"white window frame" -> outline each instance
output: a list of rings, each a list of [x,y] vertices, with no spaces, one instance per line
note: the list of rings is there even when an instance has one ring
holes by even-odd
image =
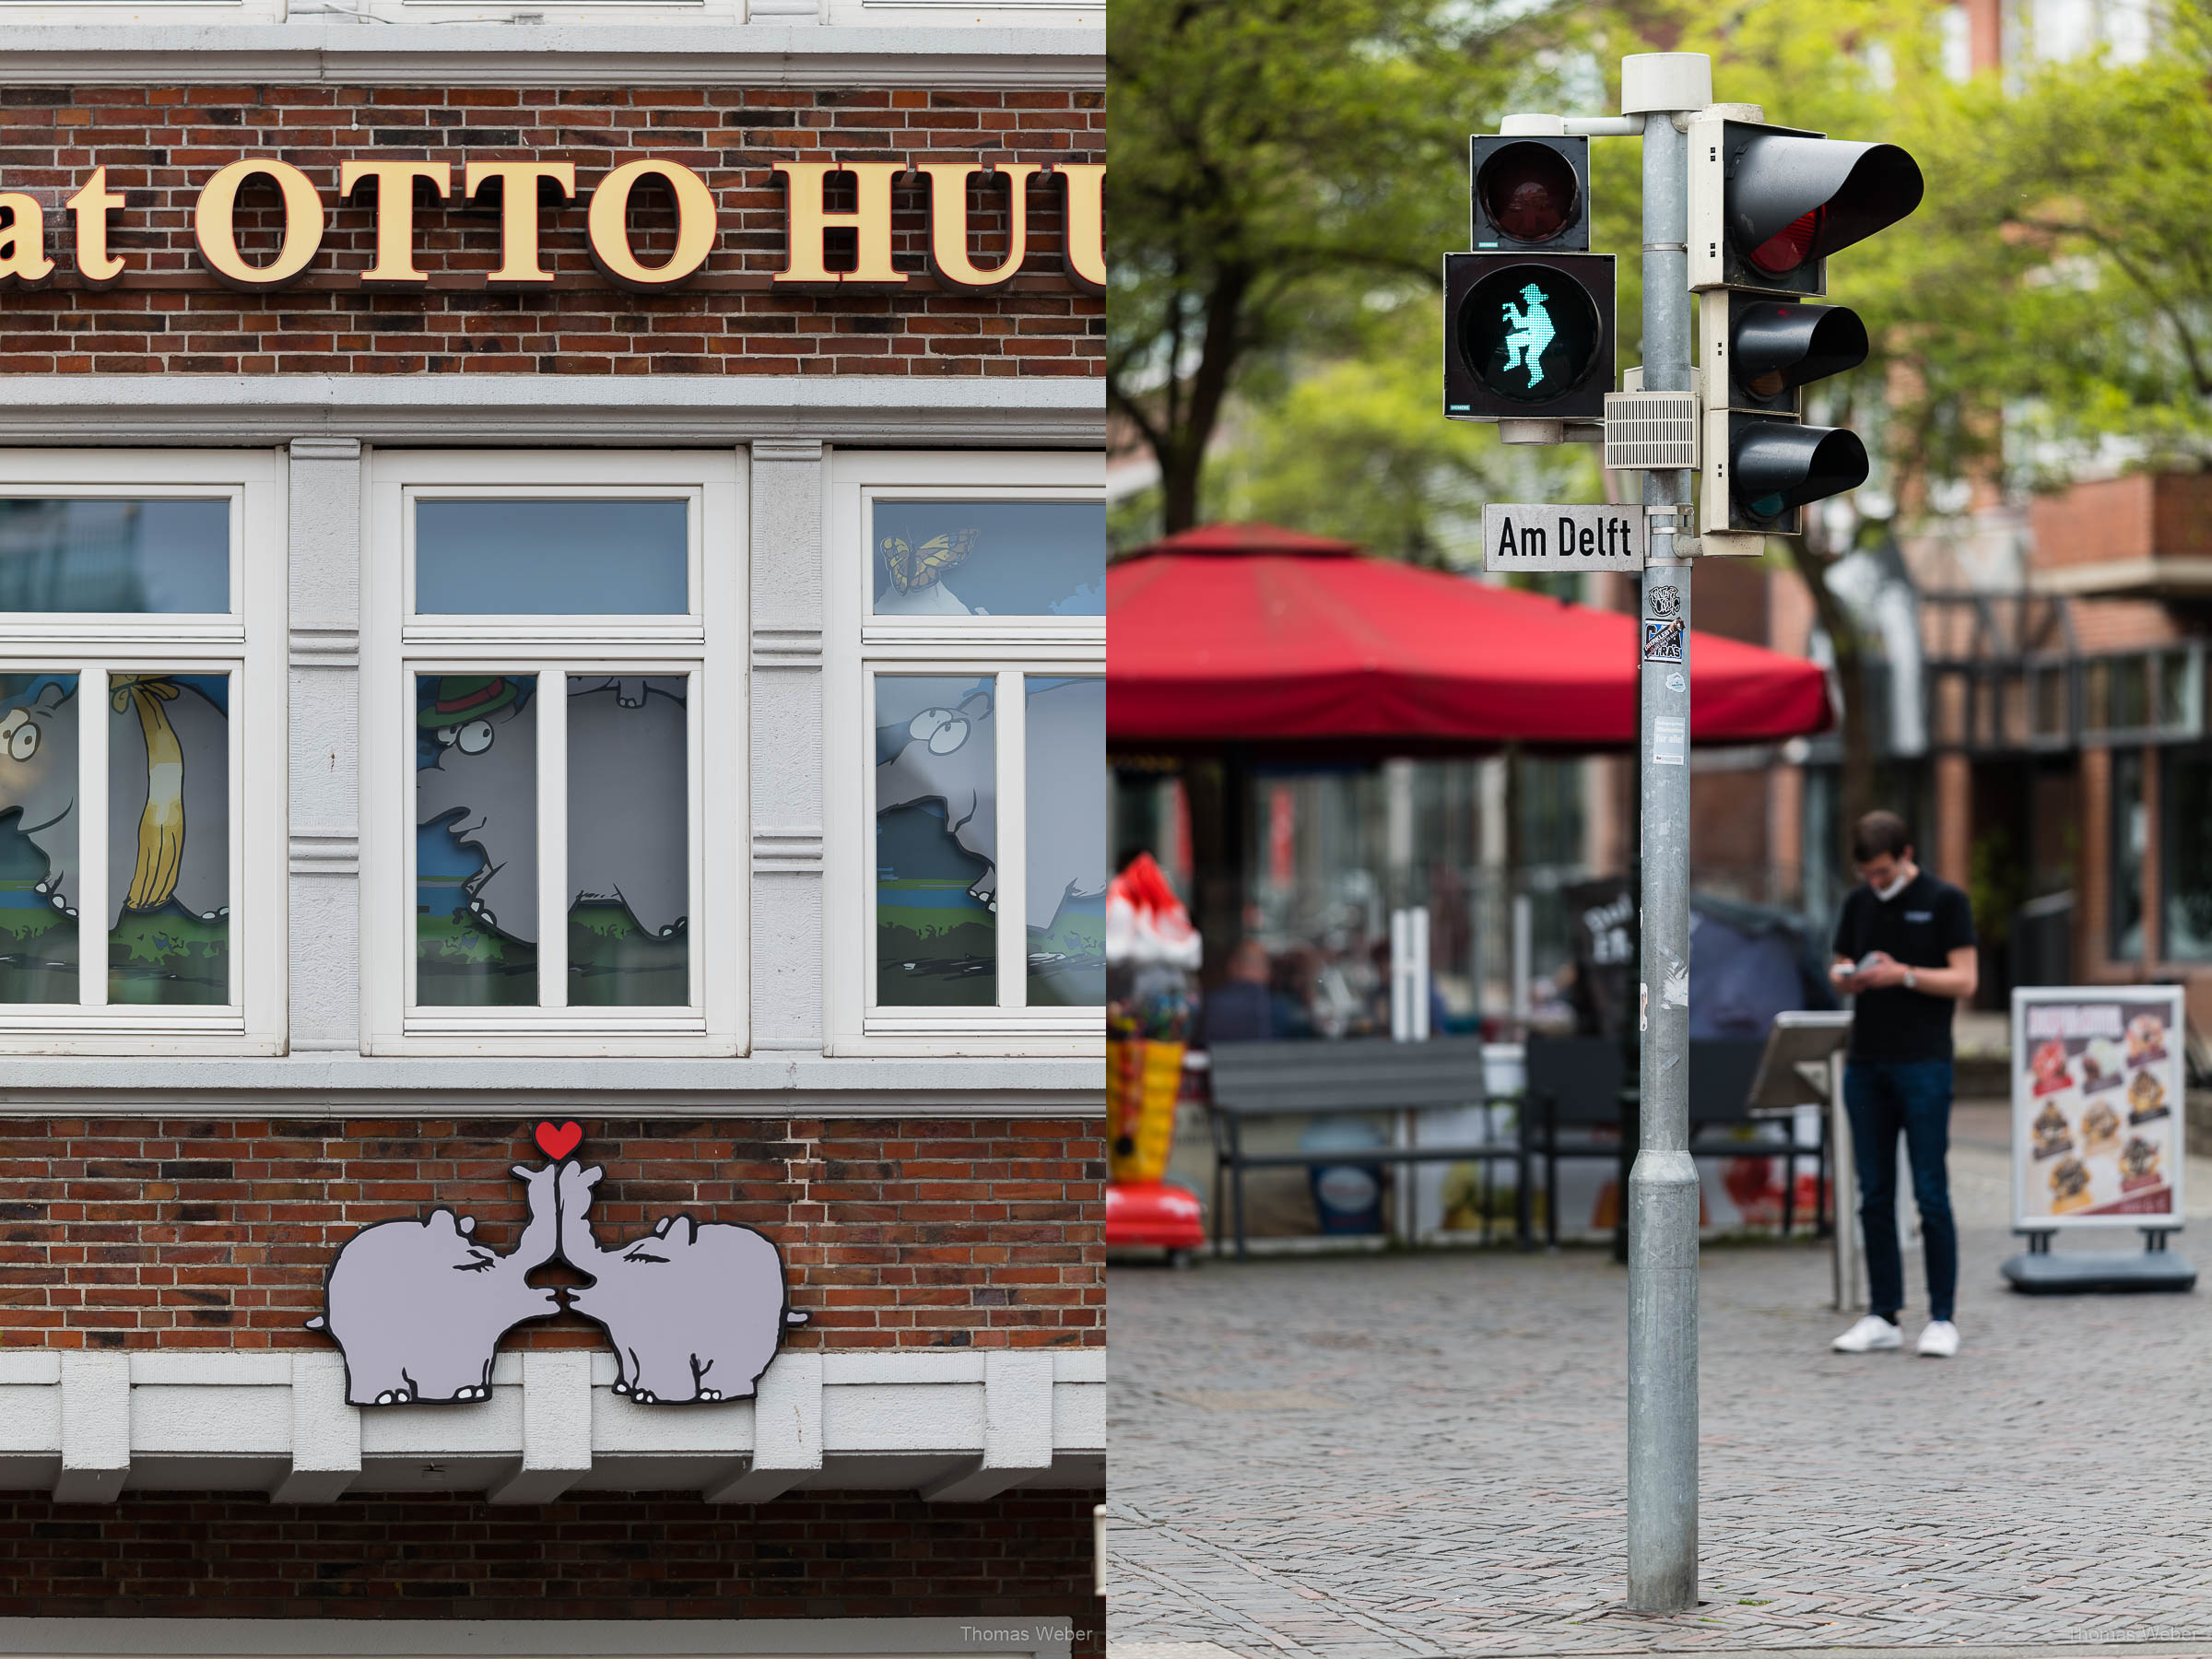
[[[287,0],[0,0],[0,20],[19,26],[189,24],[275,24],[287,21]]]
[[[364,1044],[370,1053],[569,1056],[730,1055],[745,1053],[747,933],[747,516],[744,470],[735,451],[449,451],[374,453],[365,508],[362,907]],[[416,1007],[414,674],[491,670],[538,673],[539,1006],[535,1007]],[[567,997],[566,700],[547,694],[547,675],[688,677],[689,1007],[568,1007]],[[415,617],[411,612],[415,500],[500,499],[686,499],[691,503],[687,616]]]
[[[265,1054],[285,1052],[288,988],[287,900],[288,894],[286,461],[278,451],[0,450],[0,497],[219,499],[230,503],[229,611],[226,614],[14,613],[0,622],[0,673],[74,671],[79,675],[79,776],[105,776],[107,724],[85,714],[106,704],[105,676],[112,671],[162,670],[229,674],[230,998],[227,1006],[171,1007],[106,1003],[108,806],[103,792],[85,791],[78,799],[80,1000],[75,1004],[0,1004],[0,1053],[112,1055]]]
[[[825,988],[828,1042],[831,1054],[1097,1056],[1104,1033],[1104,1008],[1027,1007],[1026,700],[1014,694],[1013,676],[1103,677],[1105,668],[1105,617],[875,618],[873,506],[877,500],[1104,500],[1104,460],[1099,452],[840,452],[832,454],[825,542]],[[874,677],[879,673],[996,677],[995,756],[1000,1006],[890,1009],[872,1006],[877,976],[874,906]]]

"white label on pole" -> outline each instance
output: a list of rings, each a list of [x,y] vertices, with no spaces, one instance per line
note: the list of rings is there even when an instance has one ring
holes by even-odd
[[[1638,571],[1644,569],[1648,541],[1646,522],[1641,507],[1491,503],[1483,510],[1484,569],[1490,571],[1609,570]]]
[[[1653,721],[1652,759],[1654,764],[1670,765],[1686,765],[1687,720],[1676,717],[1654,716]]]

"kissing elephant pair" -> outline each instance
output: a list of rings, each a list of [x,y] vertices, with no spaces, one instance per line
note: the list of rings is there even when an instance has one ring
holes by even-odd
[[[496,1344],[513,1326],[571,1309],[605,1327],[618,1353],[617,1392],[644,1406],[749,1398],[788,1327],[806,1319],[789,1311],[781,1255],[769,1239],[748,1228],[670,1216],[640,1240],[602,1249],[585,1219],[593,1192],[605,1172],[564,1159],[550,1166],[512,1168],[527,1187],[528,1220],[515,1249],[502,1257],[474,1240],[475,1220],[441,1207],[421,1219],[382,1222],[364,1229],[343,1247],[328,1276],[325,1313],[307,1323],[335,1338],[346,1355],[348,1403],[369,1406],[487,1400]],[[532,1287],[526,1276],[557,1259],[592,1277],[591,1285],[571,1288]]]

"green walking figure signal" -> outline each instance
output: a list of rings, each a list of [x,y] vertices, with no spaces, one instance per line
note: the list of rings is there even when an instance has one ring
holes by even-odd
[[[1531,390],[1544,380],[1541,358],[1555,337],[1555,330],[1541,289],[1534,282],[1522,288],[1522,295],[1526,303],[1526,312],[1507,300],[1500,306],[1503,318],[1514,330],[1504,337],[1507,354],[1503,368],[1507,372],[1520,367],[1525,371]]]

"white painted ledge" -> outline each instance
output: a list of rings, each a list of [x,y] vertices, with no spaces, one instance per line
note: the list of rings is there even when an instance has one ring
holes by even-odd
[[[477,1405],[357,1408],[343,1402],[343,1369],[335,1351],[91,1353],[37,1350],[0,1353],[0,1489],[51,1491],[60,1502],[106,1503],[129,1491],[255,1490],[286,1503],[328,1503],[348,1493],[465,1492],[521,1505],[588,1491],[688,1491],[715,1503],[759,1504],[791,1490],[910,1490],[941,1502],[977,1502],[1015,1488],[1102,1488],[1106,1434],[1104,1351],[785,1352],[762,1378],[759,1399],[715,1406],[648,1407],[614,1394],[615,1357],[589,1350],[503,1352],[493,1364],[493,1398]]]
[[[0,1072],[0,1119],[94,1110],[119,1115],[238,1111],[294,1115],[360,1112],[381,1116],[423,1109],[445,1116],[513,1116],[561,1109],[573,1112],[647,1110],[671,1116],[771,1116],[788,1113],[1098,1117],[1104,1110],[1103,1057],[918,1057],[826,1058],[813,1052],[735,1058],[440,1058],[310,1053],[285,1057],[206,1057],[11,1056]]]
[[[173,443],[270,444],[328,437],[381,441],[729,445],[775,438],[848,442],[918,442],[935,446],[1007,443],[1097,449],[1104,442],[1104,382],[1101,376],[532,375],[444,373],[415,375],[0,375],[0,443]]]
[[[628,87],[744,85],[806,88],[1100,88],[1104,82],[1104,30],[1082,24],[865,26],[664,24],[651,26],[451,24],[147,24],[25,26],[8,22],[8,49],[0,54],[0,85],[72,86],[184,81],[196,85],[619,86]]]

